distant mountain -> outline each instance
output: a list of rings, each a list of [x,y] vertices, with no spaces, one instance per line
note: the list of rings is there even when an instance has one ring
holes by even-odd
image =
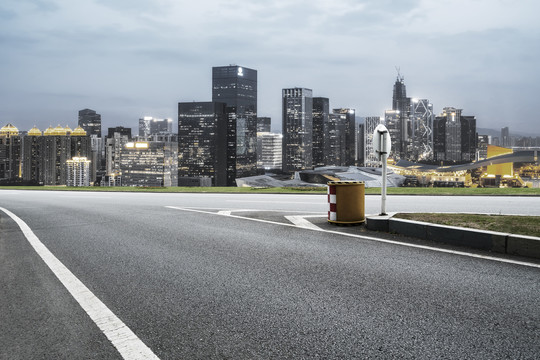
[[[486,128],[477,128],[477,133],[480,135],[486,135],[494,137],[499,137],[500,139],[501,134],[501,130],[490,129]],[[539,134],[534,134],[522,132],[513,132],[511,128],[510,129],[510,136],[534,137],[539,136],[540,136]]]

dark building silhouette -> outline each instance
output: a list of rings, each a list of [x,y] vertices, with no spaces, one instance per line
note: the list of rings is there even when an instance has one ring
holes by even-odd
[[[391,136],[393,157],[397,159],[405,159],[409,141],[410,125],[409,119],[411,104],[411,99],[407,97],[406,88],[404,81],[404,77],[399,72],[393,87],[392,110],[394,112],[387,112],[385,122]]]
[[[255,70],[236,65],[212,67],[212,101],[225,103],[228,108],[234,111],[234,116],[236,120],[236,176],[240,177],[253,176],[257,174],[257,141],[256,137],[257,129],[257,71]]]
[[[213,186],[233,186],[236,176],[236,151],[237,139],[235,135],[236,122],[235,109],[228,107],[224,102],[186,102],[178,104],[178,175],[179,183],[184,183],[181,178],[211,178]]]
[[[313,126],[313,103],[312,90],[304,88],[290,88],[282,90],[282,131],[283,137],[282,166],[284,172],[291,172],[308,169],[312,169],[312,144],[313,140],[312,136]]]
[[[345,149],[345,155],[342,162],[344,166],[354,166],[356,161],[356,118],[354,109],[346,108],[341,108],[339,109],[333,109],[333,114],[339,114],[344,116],[345,126],[345,141],[344,145]]]
[[[450,163],[455,162],[470,162],[475,160],[476,156],[477,143],[476,124],[476,118],[473,116],[464,116],[461,114],[462,110],[451,107],[445,107],[441,115],[435,117],[433,128],[433,136],[434,160],[446,162]]]
[[[11,124],[8,124],[0,129],[0,180],[15,180],[21,178],[21,151],[22,139],[17,128]]]
[[[84,109],[79,111],[78,116],[78,125],[83,129],[84,129],[89,136],[93,135],[97,135],[98,137],[102,137],[101,122],[101,115],[96,113],[96,111],[89,109]]]
[[[325,162],[325,150],[324,141],[328,131],[329,111],[329,99],[322,97],[314,97],[313,100],[313,157],[313,166],[318,167],[327,165]]]
[[[128,140],[132,138],[132,129],[121,126],[118,126],[113,128],[108,128],[107,138],[112,138],[114,137],[114,133],[118,133],[121,136],[127,136]]]

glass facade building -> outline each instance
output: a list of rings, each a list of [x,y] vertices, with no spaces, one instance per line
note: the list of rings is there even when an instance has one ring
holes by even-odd
[[[313,97],[313,142],[312,149],[313,153],[312,158],[313,166],[318,167],[325,166],[325,153],[324,140],[328,133],[329,109],[329,99],[322,97]]]
[[[345,152],[344,157],[342,163],[343,166],[354,166],[356,161],[356,113],[355,109],[345,108],[338,109],[333,109],[333,114],[338,114],[343,116],[345,129],[344,128],[345,144],[344,142]]]
[[[102,132],[101,127],[102,123],[101,119],[101,115],[96,113],[96,111],[89,109],[84,109],[79,111],[78,116],[78,124],[81,128],[85,130],[88,135],[97,135],[98,137],[102,137]]]
[[[212,67],[212,101],[225,103],[227,107],[233,110],[236,121],[236,176],[240,177],[253,176],[257,174],[257,158],[256,154],[257,142],[256,136],[257,132],[257,71],[245,67],[234,65],[229,66]]]
[[[312,168],[313,118],[313,98],[311,89],[301,88],[282,89],[282,131],[283,137],[282,164],[284,172],[291,172],[308,169]]]
[[[222,102],[186,102],[178,104],[178,177],[201,178],[211,178],[213,186],[234,186],[236,176],[237,156],[236,147],[237,143],[235,134],[236,124],[235,109],[228,107]]]
[[[142,142],[129,142],[125,144],[120,154],[119,162],[123,186],[141,186],[166,187],[177,186],[178,166],[178,155],[178,142],[147,141]]]

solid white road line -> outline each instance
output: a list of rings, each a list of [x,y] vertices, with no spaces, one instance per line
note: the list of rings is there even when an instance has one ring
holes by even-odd
[[[347,233],[337,231],[327,230],[320,228],[311,228],[310,226],[309,230],[317,231],[344,236],[390,244],[421,249],[457,255],[494,261],[525,266],[537,268],[540,268],[540,264],[501,258],[470,253],[427,246],[407,243],[367,236]],[[214,212],[171,206],[164,206],[168,208],[184,211],[201,213],[213,215],[225,216],[247,220],[272,224],[276,225],[292,227],[297,227],[296,225],[260,219],[257,219],[234,215],[222,215]]]
[[[1,210],[13,219],[18,225],[29,242],[38,254],[94,322],[117,349],[122,357],[127,360],[159,359],[125,324],[104,304],[66,267],[52,254],[33,232],[27,224],[17,216],[5,208],[0,207]]]

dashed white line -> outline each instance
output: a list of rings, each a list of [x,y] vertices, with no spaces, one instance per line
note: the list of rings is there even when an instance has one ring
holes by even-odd
[[[116,348],[124,359],[129,360],[160,359],[100,300],[59,260],[55,257],[33,232],[25,222],[7,209],[0,207],[1,210],[13,219],[18,225],[26,238],[41,258],[89,316]]]
[[[423,245],[413,244],[390,240],[368,236],[346,233],[337,231],[327,230],[317,227],[308,227],[305,229],[316,231],[339,235],[384,243],[414,248],[422,249],[444,253],[488,260],[525,266],[537,268],[540,268],[540,264],[501,258],[465,252],[432,247]],[[261,219],[252,218],[235,215],[225,215],[214,212],[200,210],[188,208],[184,208],[172,206],[166,206],[164,207],[183,211],[203,213],[213,215],[225,216],[247,220],[272,224],[276,225],[292,227],[297,227],[296,225]]]

